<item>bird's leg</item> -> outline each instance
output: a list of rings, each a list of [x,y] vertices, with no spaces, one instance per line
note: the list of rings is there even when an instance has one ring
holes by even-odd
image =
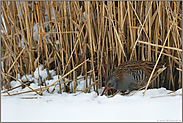
[[[120,95],[125,95],[129,94],[132,90],[128,90],[130,91],[127,93],[123,93]]]
[[[111,97],[114,97],[119,91],[118,89]]]

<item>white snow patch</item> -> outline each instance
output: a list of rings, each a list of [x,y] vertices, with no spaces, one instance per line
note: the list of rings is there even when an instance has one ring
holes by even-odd
[[[52,20],[56,19],[54,17],[53,9],[51,7],[51,20]],[[48,20],[47,17],[48,19],[47,13],[46,9],[44,14],[45,14],[44,18],[45,16],[45,22],[49,21]],[[47,3],[46,2],[46,4],[47,4]]]
[[[43,69],[42,71],[43,65],[39,65],[39,71],[38,73],[38,69],[37,67],[34,73],[34,78],[39,79],[39,75],[42,77],[42,81],[46,80],[47,76],[48,77],[46,69]]]
[[[21,44],[23,49],[25,46],[25,41],[23,37],[21,39],[21,43],[20,45],[20,41],[18,47],[21,47]]]
[[[39,34],[38,27],[39,29],[39,24],[35,24],[33,27],[33,37],[34,41],[39,41]],[[49,43],[49,40],[47,40],[51,37],[50,34],[45,34],[46,42]],[[49,24],[44,24],[44,28],[47,28],[47,25]],[[42,34],[42,39],[43,41],[43,37],[44,37]],[[53,29],[52,32],[54,31]]]
[[[85,90],[86,88],[86,80],[83,78],[78,80],[77,80],[78,86],[77,85],[76,90]],[[88,87],[90,85],[94,82],[93,81],[91,77],[91,84],[90,83],[90,79],[88,75],[87,79],[87,83]],[[95,90],[93,88],[93,85],[90,89],[90,91],[91,91]],[[82,77],[81,75],[77,77],[77,79],[80,78]],[[74,86],[74,82],[72,82],[73,85],[71,86]]]
[[[166,67],[159,69],[158,72],[160,71],[164,71],[167,67]]]
[[[28,80],[30,81],[33,81],[32,75],[26,75],[26,76],[25,75],[21,79],[23,82],[28,82]],[[26,77],[28,77],[26,78]],[[27,80],[27,79],[29,79]]]
[[[39,35],[38,31],[39,25],[35,24],[33,27],[33,37],[34,41],[38,41],[39,39]],[[37,26],[38,26],[38,27],[37,28]]]
[[[56,44],[59,44],[59,41],[57,39]]]
[[[2,20],[4,27],[6,34],[7,32],[7,30],[4,18],[3,14],[1,14]],[[2,31],[1,30],[1,32],[2,32]]]
[[[18,74],[18,79],[20,79],[20,74]]]
[[[86,21],[86,12],[83,12],[83,14]]]
[[[179,89],[176,91],[175,90],[175,94],[182,94],[182,89],[183,88]]]
[[[0,32],[5,34],[6,32],[4,30],[0,30],[2,31]]]
[[[101,95],[105,88],[105,87],[100,88],[102,89],[98,89],[99,96],[100,95]]]
[[[37,84],[33,83],[31,83],[29,87],[31,87],[33,89],[37,89],[38,88]],[[22,90],[26,91],[30,91],[30,88],[26,87]]]
[[[4,72],[4,68],[3,61],[1,61],[1,68],[2,72]]]
[[[49,73],[51,74],[51,78],[52,77],[56,75],[56,71],[52,70],[49,70]]]
[[[10,84],[13,89],[15,87],[21,85],[21,83],[13,80],[13,82],[12,80]]]

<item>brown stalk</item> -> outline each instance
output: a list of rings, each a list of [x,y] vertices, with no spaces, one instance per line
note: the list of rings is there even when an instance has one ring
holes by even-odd
[[[157,47],[159,47],[163,48],[163,47],[162,45],[153,44],[151,43],[138,40],[137,42],[149,45]],[[164,48],[175,50],[182,52],[182,49],[172,47],[166,46],[165,45]]]
[[[38,93],[41,94],[50,87],[53,86],[58,82],[68,75],[76,69],[86,62],[90,60],[88,58],[87,60],[83,62],[74,68],[70,71],[64,75],[59,79],[50,85],[45,88],[47,89],[44,89],[40,92]],[[65,82],[61,82],[61,84],[63,83],[67,83]]]
[[[172,24],[168,32],[165,40],[163,46],[163,48],[162,48],[157,60],[152,72],[147,83],[145,90],[143,93],[143,97],[144,96],[147,89],[150,83],[150,81],[154,72],[157,65],[160,59],[162,53],[167,40],[169,34],[172,27]],[[174,18],[173,23],[175,20]]]
[[[132,51],[130,56],[130,60],[129,61],[133,60],[132,59],[133,53],[135,48],[137,44],[137,42],[139,39],[143,28],[145,23],[150,11],[152,6],[152,2],[151,1],[151,5],[149,9],[143,24],[141,27],[139,34],[134,45],[133,46]]]
[[[17,81],[18,81],[22,84],[26,86],[30,89],[38,94],[38,92],[30,87],[26,84],[17,79],[12,76],[1,71],[1,74],[6,75],[16,80]]]

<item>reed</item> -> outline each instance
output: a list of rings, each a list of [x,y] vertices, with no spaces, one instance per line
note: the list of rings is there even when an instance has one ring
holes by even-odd
[[[31,91],[40,94],[52,86],[59,83],[60,87],[60,93],[62,92],[61,84],[64,83],[64,91],[66,91],[69,86],[71,93],[76,93],[77,80],[76,76],[83,75],[86,80],[86,90],[79,90],[82,92],[88,92],[88,89],[93,86],[96,92],[101,88],[105,80],[115,69],[119,65],[123,62],[133,60],[140,60],[155,61],[157,64],[162,61],[166,63],[167,69],[159,75],[159,76],[151,86],[153,88],[166,87],[166,88],[174,91],[182,87],[182,1],[97,1],[43,1],[45,2],[35,1],[31,2],[25,1],[1,1],[1,72],[1,89],[13,90],[10,83],[13,79],[18,80],[18,73],[21,77],[28,74],[34,75],[33,73],[37,67],[41,64],[46,68],[49,76],[48,70],[54,69],[57,74],[62,76],[58,81],[51,85],[35,90],[29,87]],[[73,88],[71,83],[64,80],[63,76],[69,79],[74,81]],[[90,76],[94,82],[93,84],[89,83],[87,77]],[[39,77],[39,82],[41,86],[42,81]],[[20,81],[18,81],[27,86],[28,85]],[[63,79],[63,83],[59,81]],[[147,83],[146,90],[148,85]]]

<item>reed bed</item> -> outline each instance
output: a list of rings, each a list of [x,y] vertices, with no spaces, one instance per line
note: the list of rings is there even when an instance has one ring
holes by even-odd
[[[33,72],[41,64],[48,70],[54,69],[57,75],[63,75],[57,82],[44,88],[35,90],[31,88],[30,92],[34,91],[38,94],[40,94],[51,86],[54,86],[59,80],[63,79],[65,82],[64,91],[67,91],[67,88],[75,88],[70,92],[75,93],[76,91],[77,81],[76,77],[82,75],[86,78],[90,76],[94,82],[94,84],[88,84],[87,79],[86,80],[86,89],[81,92],[87,92],[87,89],[93,86],[96,93],[101,88],[107,76],[109,76],[115,69],[119,65],[123,62],[128,61],[143,60],[159,62],[162,61],[166,63],[167,69],[162,73],[159,76],[151,86],[153,88],[166,87],[166,88],[174,91],[182,87],[182,1],[108,1],[62,1],[58,2],[42,1],[32,1],[1,1],[1,85],[1,90],[12,90],[10,83],[13,80],[18,80],[18,73],[21,76],[30,74],[34,76]],[[75,82],[74,87],[69,82],[64,80],[64,76]],[[23,85],[28,86],[25,82]],[[41,79],[38,80],[41,84]]]

